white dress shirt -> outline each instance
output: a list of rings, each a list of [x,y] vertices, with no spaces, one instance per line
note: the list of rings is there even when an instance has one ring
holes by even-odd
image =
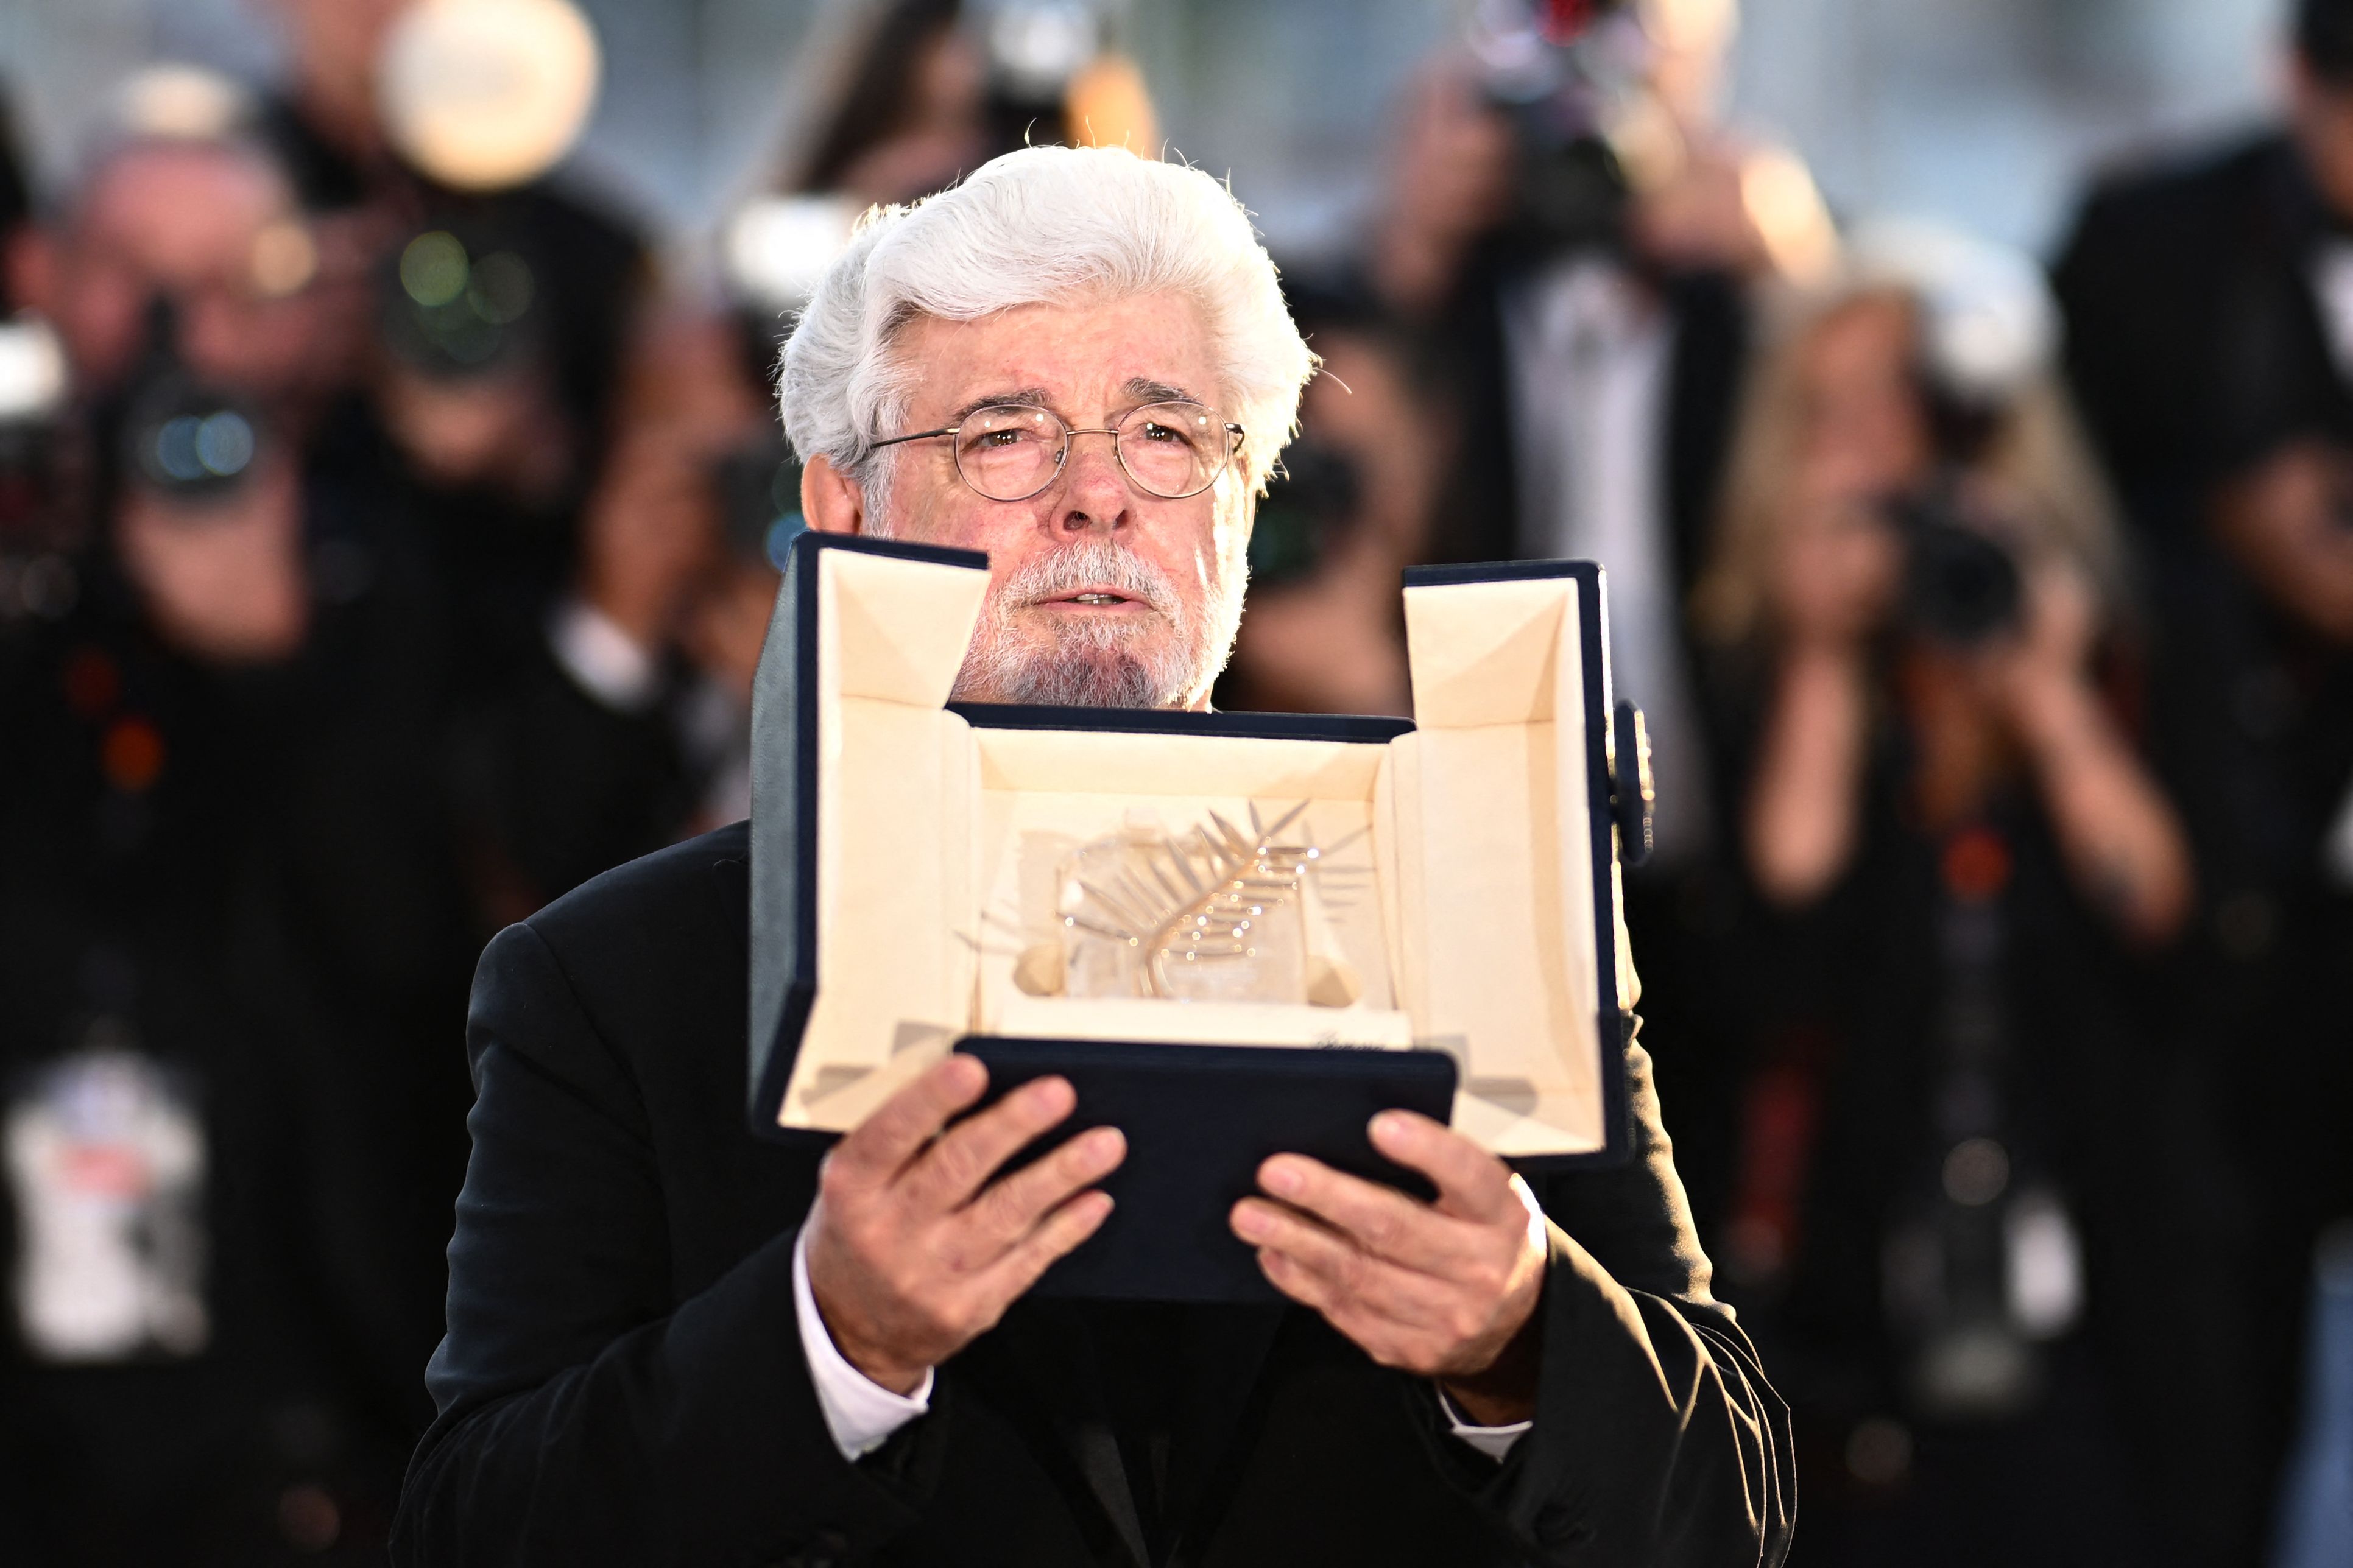
[[[552,612],[546,627],[551,650],[560,668],[584,690],[610,708],[627,713],[643,712],[661,695],[661,669],[659,660],[611,619],[582,599],[569,597]]]
[[[1642,707],[1656,765],[1655,854],[1662,864],[1686,858],[1704,847],[1707,831],[1704,740],[1681,639],[1682,611],[1666,492],[1668,426],[1676,322],[1651,288],[1615,260],[1588,254],[1569,257],[1507,290],[1503,306],[1524,553],[1537,558],[1595,559],[1606,569],[1609,604],[1609,658],[1615,694]]]
[[[879,1447],[901,1427],[926,1413],[934,1376],[928,1371],[913,1394],[900,1395],[871,1381],[846,1360],[834,1343],[817,1306],[808,1279],[807,1254],[814,1208],[797,1238],[793,1264],[793,1283],[797,1326],[812,1380],[829,1433],[845,1458],[854,1462]],[[1491,1427],[1469,1424],[1440,1393],[1439,1401],[1454,1436],[1499,1462],[1533,1424],[1528,1421]]]

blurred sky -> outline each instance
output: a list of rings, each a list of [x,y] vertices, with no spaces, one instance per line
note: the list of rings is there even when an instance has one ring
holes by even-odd
[[[1797,146],[1841,216],[1892,210],[1939,215],[2042,251],[2054,242],[2084,169],[2261,119],[2270,100],[2284,0],[1746,0],[1725,96],[1733,121]],[[1454,33],[1461,9],[1448,0],[1127,0],[1127,37],[1149,75],[1168,141],[1195,163],[1230,175],[1281,254],[1308,258],[1344,243],[1380,171],[1386,115],[1412,66]],[[818,8],[818,0],[581,0],[605,42],[607,86],[575,170],[681,239],[711,223],[758,164],[773,138],[789,58]],[[0,0],[0,70],[40,168],[53,174],[69,164],[74,138],[111,82],[142,60],[174,57],[267,79],[277,63],[265,0]]]

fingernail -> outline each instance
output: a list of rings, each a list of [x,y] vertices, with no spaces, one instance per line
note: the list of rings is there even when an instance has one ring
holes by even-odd
[[[1303,1185],[1303,1176],[1294,1165],[1285,1162],[1271,1162],[1262,1173],[1262,1184],[1270,1191],[1281,1196],[1293,1196],[1299,1193]]]
[[[1233,1217],[1234,1229],[1245,1239],[1255,1242],[1264,1237],[1271,1230],[1270,1219],[1263,1212],[1249,1206],[1237,1208]]]
[[[1086,1136],[1085,1154],[1091,1163],[1114,1161],[1123,1155],[1124,1148],[1124,1135],[1115,1128],[1102,1127],[1092,1130]]]
[[[1392,1111],[1382,1111],[1371,1119],[1368,1128],[1369,1136],[1378,1142],[1394,1142],[1405,1131],[1405,1124],[1403,1119]]]

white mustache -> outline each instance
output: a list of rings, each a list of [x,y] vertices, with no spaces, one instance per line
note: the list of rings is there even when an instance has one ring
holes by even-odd
[[[1173,619],[1177,617],[1180,603],[1173,584],[1160,570],[1127,547],[1092,536],[1026,563],[1007,579],[999,591],[999,602],[1009,606],[1026,606],[1091,586],[1108,586]]]

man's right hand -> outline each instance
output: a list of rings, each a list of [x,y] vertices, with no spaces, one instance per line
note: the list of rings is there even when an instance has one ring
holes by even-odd
[[[947,1123],[978,1101],[987,1087],[987,1068],[970,1056],[952,1055],[881,1105],[836,1146],[820,1173],[821,1199],[807,1248],[810,1289],[837,1349],[862,1374],[893,1393],[912,1394],[928,1372],[990,1328],[1050,1265],[1090,1237],[1110,1214],[1112,1199],[1091,1186],[1121,1163],[1126,1144],[1116,1128],[1092,1128],[1016,1173],[990,1180],[1005,1161],[1071,1115],[1077,1097],[1066,1079],[1036,1079],[951,1129]]]

